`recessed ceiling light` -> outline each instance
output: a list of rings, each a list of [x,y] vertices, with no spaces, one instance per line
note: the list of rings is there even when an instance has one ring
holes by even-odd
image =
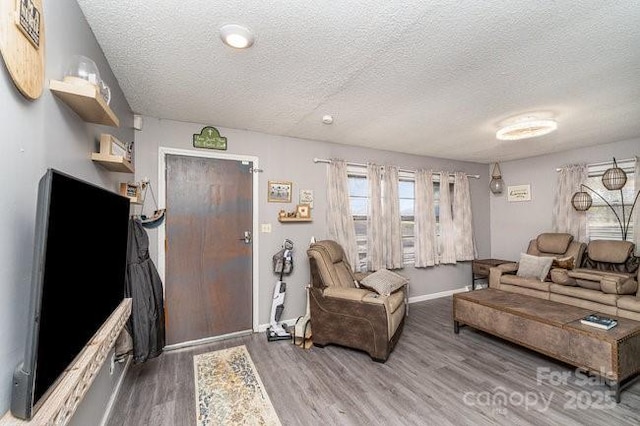
[[[325,124],[332,124],[333,122],[333,116],[327,114],[322,117],[322,122]]]
[[[556,130],[558,126],[557,121],[550,119],[539,119],[532,117],[526,117],[525,119],[501,128],[496,133],[496,138],[500,140],[517,140],[541,136],[552,132]]]
[[[254,42],[254,37],[250,30],[242,26],[234,24],[229,24],[223,26],[220,30],[220,36],[223,42],[229,46],[234,48],[241,49],[247,48],[252,46]]]

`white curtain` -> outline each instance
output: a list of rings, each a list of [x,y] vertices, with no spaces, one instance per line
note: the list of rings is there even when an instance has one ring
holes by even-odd
[[[583,242],[587,242],[587,235],[586,212],[580,212],[575,210],[572,205],[571,200],[574,193],[580,190],[580,184],[586,182],[588,169],[586,164],[576,164],[562,167],[558,174],[552,219],[552,227],[554,232],[562,232],[572,234],[575,240]]]
[[[436,223],[433,184],[433,175],[431,171],[417,170],[415,177],[415,262],[415,267],[426,267],[433,266],[439,263],[437,251]]]
[[[386,269],[398,269],[403,267],[402,252],[401,221],[399,203],[399,194],[398,189],[399,181],[398,168],[395,166],[385,166],[382,178],[383,209],[382,213],[384,238],[383,242],[384,252],[384,260]]]
[[[475,253],[473,241],[472,216],[469,183],[468,178],[465,173],[460,172],[456,172],[454,183],[453,216],[453,224],[454,228],[456,260],[461,261],[473,260],[475,257]]]
[[[440,234],[442,243],[442,247],[440,255],[440,263],[445,264],[455,264],[456,260],[455,235],[452,214],[452,209],[450,192],[449,187],[449,172],[440,172],[440,185],[439,212]]]
[[[634,239],[636,250],[636,256],[640,256],[640,197],[635,205],[634,212],[633,227]],[[634,171],[635,177],[634,189],[636,194],[640,193],[640,157],[635,156],[635,169]]]
[[[369,205],[367,221],[367,269],[370,271],[376,271],[385,267],[384,256],[383,214],[382,197],[382,170],[380,166],[376,164],[368,163],[367,170]]]
[[[354,270],[358,270],[359,266],[353,217],[351,216],[348,184],[347,165],[343,160],[338,160],[332,159],[328,167],[327,210],[327,221],[329,229],[329,236],[341,245],[349,262]]]

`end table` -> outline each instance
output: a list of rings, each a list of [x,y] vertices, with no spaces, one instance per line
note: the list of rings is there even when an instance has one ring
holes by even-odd
[[[496,259],[473,259],[472,262],[472,291],[475,290],[476,280],[489,277],[490,268],[503,264],[507,263],[511,263],[515,262],[510,260]]]

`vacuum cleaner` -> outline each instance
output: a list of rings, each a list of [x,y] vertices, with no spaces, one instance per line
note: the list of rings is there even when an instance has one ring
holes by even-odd
[[[273,256],[273,264],[274,272],[279,274],[279,279],[275,285],[270,316],[270,326],[266,329],[266,334],[268,341],[286,340],[291,340],[291,335],[280,321],[281,316],[284,309],[284,303],[286,288],[286,284],[283,280],[284,275],[291,274],[293,267],[293,259],[292,255],[293,243],[290,239],[285,239],[282,250],[281,250]]]

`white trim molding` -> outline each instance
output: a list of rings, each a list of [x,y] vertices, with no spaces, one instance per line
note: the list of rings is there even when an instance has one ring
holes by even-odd
[[[468,291],[468,287],[466,286],[464,287],[435,293],[418,296],[410,297],[409,299],[409,303],[415,303],[430,300],[451,296],[456,293],[459,293]]]

